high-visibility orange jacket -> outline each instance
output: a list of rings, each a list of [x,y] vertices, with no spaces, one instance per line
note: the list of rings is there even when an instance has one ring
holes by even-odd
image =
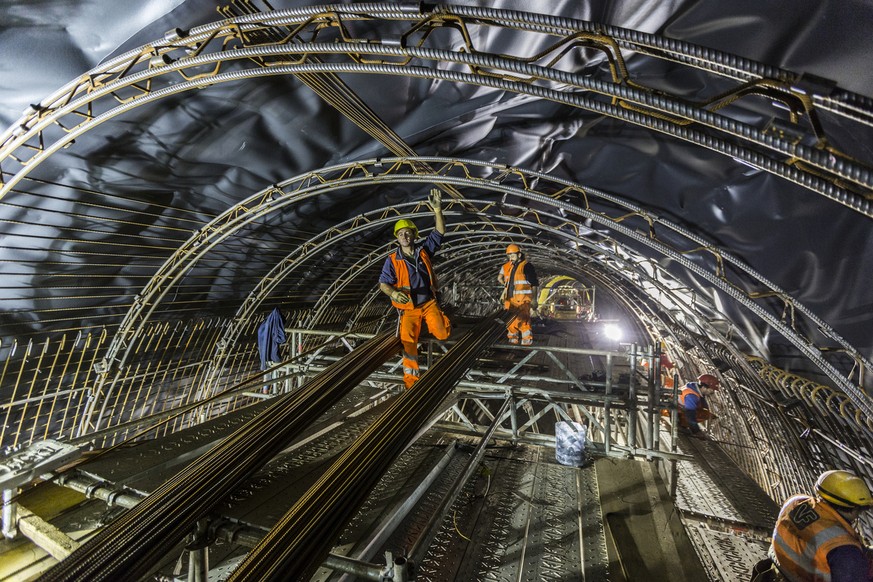
[[[390,254],[389,257],[393,265],[397,280],[394,287],[408,295],[411,293],[411,285],[409,271],[406,261],[402,258],[402,251],[399,249]],[[425,267],[429,277],[430,283],[430,288],[433,298],[437,298],[437,281],[430,257],[424,248],[419,248],[418,251],[421,262]],[[412,300],[406,303],[398,303],[392,299],[391,304],[398,309],[407,310],[415,308]]]
[[[699,404],[704,398],[699,390],[698,383],[688,383],[682,389],[678,397],[678,405],[684,408],[686,407],[686,398],[689,396],[694,396],[688,400],[687,405],[692,408],[697,408]]]
[[[503,265],[503,277],[507,290],[506,299],[504,303],[506,309],[509,309],[511,304],[510,298],[514,298],[518,301],[527,302],[531,302],[533,299],[532,295],[534,286],[538,286],[538,282],[534,270],[530,279],[525,272],[525,268],[528,264],[526,260],[522,260],[516,267],[510,260]],[[512,272],[515,266],[515,273]]]
[[[789,498],[781,510],[774,529],[771,550],[771,555],[784,576],[791,582],[831,582],[831,570],[827,557],[829,552],[841,546],[855,546],[862,550],[863,546],[859,535],[850,524],[830,505],[818,499],[803,494]]]
[[[708,409],[708,404],[706,398],[701,394],[699,384],[695,382],[690,382],[684,386],[679,395],[678,399],[678,403],[680,410],[684,422],[683,426],[687,425],[694,434],[700,431],[699,421],[707,420],[710,416]]]

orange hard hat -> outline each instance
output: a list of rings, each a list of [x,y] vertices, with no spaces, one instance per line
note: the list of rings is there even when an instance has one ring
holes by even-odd
[[[697,382],[701,385],[717,391],[720,387],[720,382],[717,377],[711,374],[703,374],[698,377]]]
[[[414,223],[410,220],[406,219],[399,219],[395,224],[393,232],[396,237],[398,231],[405,228],[410,228],[413,232],[413,238],[418,238],[418,230]]]
[[[515,253],[519,253],[522,251],[521,250],[519,246],[515,244],[509,244],[506,249],[506,254]]]

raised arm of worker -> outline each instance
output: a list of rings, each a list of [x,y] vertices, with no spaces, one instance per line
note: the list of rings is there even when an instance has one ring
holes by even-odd
[[[435,219],[435,230],[443,236],[445,233],[445,223],[442,208],[442,194],[440,190],[434,187],[430,192],[428,200],[428,204],[434,213]]]

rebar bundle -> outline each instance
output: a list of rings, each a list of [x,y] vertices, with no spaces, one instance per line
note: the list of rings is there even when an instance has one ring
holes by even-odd
[[[285,447],[309,425],[389,358],[400,350],[399,340],[386,332],[375,337],[332,365],[321,374],[296,391],[280,398],[253,420],[244,425],[151,494],[139,504],[110,524],[42,577],[44,581],[67,581],[134,580],[147,575],[217,504]]]
[[[231,575],[227,582],[249,581],[308,580],[323,562],[344,527],[394,460],[408,445],[484,348],[504,335],[508,311],[488,317],[468,332],[408,390],[392,402],[387,411],[368,428],[298,500]]]

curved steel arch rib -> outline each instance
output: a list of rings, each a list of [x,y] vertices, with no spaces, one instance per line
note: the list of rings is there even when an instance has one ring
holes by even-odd
[[[868,216],[873,216],[873,172],[867,163],[829,145],[818,117],[818,107],[860,126],[873,126],[873,102],[852,94],[853,108],[844,107],[845,92],[835,95],[815,93],[814,87],[798,88],[799,75],[692,45],[633,31],[576,20],[510,11],[441,6],[432,13],[417,13],[390,5],[356,5],[353,13],[337,5],[250,15],[200,26],[185,35],[175,31],[88,72],[29,110],[0,137],[0,162],[6,164],[0,198],[44,160],[89,130],[134,108],[174,95],[215,84],[276,75],[296,75],[397,155],[414,155],[413,150],[361,103],[328,98],[330,86],[340,83],[335,72],[406,76],[472,84],[553,101],[643,126],[721,153],[801,185]],[[621,49],[640,58],[663,59],[743,82],[727,93],[699,103],[690,103],[686,97],[647,87],[629,77]],[[548,49],[536,57],[489,54],[486,47],[474,46],[468,28],[493,26],[554,37]],[[790,112],[786,122],[796,133],[807,134],[803,140],[785,138],[770,130],[770,117],[759,117],[757,125],[722,114],[721,108],[750,94],[761,94],[785,105]],[[575,46],[597,49],[611,65],[612,79],[603,81],[559,69],[561,57]],[[383,27],[390,42],[352,35],[346,23],[364,19]],[[434,45],[430,32],[443,27],[456,32],[463,48],[454,52]],[[223,63],[256,62],[257,68],[220,72]],[[317,61],[319,53],[349,59],[344,63]],[[304,42],[303,35],[326,38],[327,42]],[[440,69],[440,65],[465,67],[469,72]],[[326,82],[323,89],[317,88],[319,78]],[[355,119],[359,112],[368,123]],[[177,74],[185,81],[174,82]]]
[[[521,229],[539,229],[587,243],[579,225],[587,220],[609,229],[623,239],[649,248],[660,256],[669,257],[688,271],[726,294],[775,329],[811,360],[864,410],[873,413],[869,398],[837,370],[823,355],[824,351],[783,321],[762,298],[777,296],[856,358],[869,366],[857,352],[823,322],[734,256],[716,248],[700,237],[615,196],[535,172],[467,160],[423,158],[418,160],[400,159],[373,160],[341,165],[297,177],[258,193],[227,211],[190,239],[158,272],[147,287],[138,306],[129,313],[109,349],[107,363],[127,344],[127,350],[120,360],[124,364],[134,336],[173,283],[217,242],[233,235],[234,231],[253,219],[312,196],[338,189],[360,187],[375,183],[447,184],[501,193],[506,197],[520,197],[557,212],[552,214],[525,206],[489,201],[476,201],[482,214],[503,214],[510,209],[518,215],[507,218]],[[282,261],[265,277],[243,303],[219,346],[220,350],[234,343],[241,325],[250,318],[256,307],[295,267],[295,260],[307,252],[335,243],[356,230],[373,227],[374,219],[358,216],[306,242]],[[678,248],[658,238],[658,230],[662,228],[683,239],[683,248]],[[602,199],[610,202],[614,216],[591,210],[592,199]],[[370,213],[381,216],[374,223],[381,224],[401,215],[395,207]],[[442,165],[434,175],[421,175],[418,161]],[[704,263],[709,256],[713,257],[714,269],[707,270],[691,259],[691,254]],[[748,281],[729,281],[725,263]],[[768,286],[767,293],[743,291],[742,285],[750,286],[749,281],[754,282],[751,287]],[[606,241],[620,249],[624,245],[614,236]],[[649,228],[647,235],[633,225],[634,221]],[[423,202],[412,202],[407,204],[413,210],[422,208]],[[105,381],[108,366],[101,378]]]

